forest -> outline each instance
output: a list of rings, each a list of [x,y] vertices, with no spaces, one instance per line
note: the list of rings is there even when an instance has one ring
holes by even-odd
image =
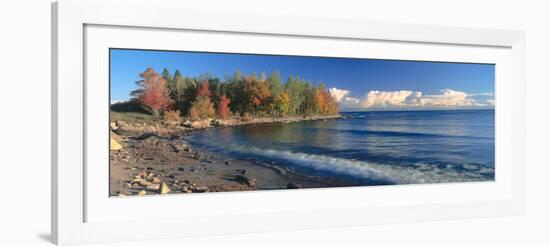
[[[148,67],[144,72],[140,74],[141,80],[136,81],[136,89],[131,92],[132,99],[128,103],[140,106],[146,111],[156,117],[186,117],[190,120],[213,118],[225,119],[238,116],[245,117],[276,117],[322,115],[333,115],[338,114],[338,103],[320,81],[316,87],[311,81],[305,80],[297,76],[291,76],[283,83],[280,74],[277,70],[270,74],[262,73],[258,75],[254,73],[246,75],[239,71],[225,77],[223,81],[219,78],[206,74],[195,77],[186,77],[178,69],[172,74],[166,67],[160,74]],[[113,104],[111,108],[120,110],[124,105]]]

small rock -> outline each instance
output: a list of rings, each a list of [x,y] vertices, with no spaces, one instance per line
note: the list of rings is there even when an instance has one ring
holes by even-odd
[[[160,188],[160,184],[152,184],[148,186],[146,186],[146,190],[154,191],[158,191]]]
[[[144,179],[148,177],[148,173],[145,171],[143,171],[139,173],[138,176],[135,177],[138,177],[139,175],[139,177]]]
[[[186,186],[182,186],[181,188],[181,192],[186,193],[188,193],[192,191]]]
[[[162,184],[161,182],[158,192],[161,194],[165,194],[171,191],[167,184],[163,182]]]
[[[250,177],[243,175],[238,175],[236,176],[235,177],[235,181],[239,182],[239,183],[248,185],[249,186],[255,186],[256,184],[256,179],[252,177]]]
[[[154,177],[155,176],[151,171],[146,177],[146,179],[150,179]]]
[[[154,170],[154,168],[152,167],[148,167],[145,169],[150,170]]]
[[[197,152],[195,152],[193,158],[197,160],[201,159],[200,158],[200,154],[197,150]]]
[[[178,170],[182,172],[184,172],[185,169],[183,167],[179,167]]]
[[[125,122],[120,120],[117,120],[115,123],[115,125],[119,127],[124,126],[128,126],[128,123]]]
[[[299,189],[302,187],[299,185],[295,183],[291,182],[287,184],[287,189]]]
[[[231,163],[227,160],[225,160],[225,165],[230,165]]]
[[[193,188],[193,192],[200,193],[208,192],[209,190],[210,189],[206,186],[200,186]]]
[[[246,175],[247,174],[247,170],[243,170],[239,172],[243,175]]]
[[[152,183],[143,179],[135,179],[130,183],[135,184],[139,184],[141,186],[150,186]]]
[[[145,195],[148,193],[144,190],[142,190],[138,192],[138,195],[141,196]]]
[[[171,174],[171,175],[168,176],[168,178],[174,179],[175,177],[175,176]]]
[[[158,177],[154,177],[152,180],[153,183],[157,184],[161,183],[161,179]]]

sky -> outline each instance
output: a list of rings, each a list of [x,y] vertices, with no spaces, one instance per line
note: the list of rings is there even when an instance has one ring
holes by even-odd
[[[455,63],[367,59],[270,55],[236,54],[174,51],[166,51],[110,49],[111,102],[129,100],[131,91],[135,89],[135,81],[140,80],[139,74],[151,67],[160,74],[165,67],[173,74],[177,68],[185,76],[197,76],[208,73],[223,80],[226,75],[231,75],[237,70],[247,74],[254,72],[258,74],[264,72],[268,75],[274,71],[279,71],[283,82],[291,75],[306,79],[317,85],[321,80],[330,92],[339,102],[341,111],[372,110],[430,109],[494,108],[495,66],[490,64]]]

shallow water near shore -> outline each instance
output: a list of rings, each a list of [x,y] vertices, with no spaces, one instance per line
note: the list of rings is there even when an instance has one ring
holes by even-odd
[[[236,160],[246,160],[299,175],[329,182],[351,185],[372,185],[490,181],[494,180],[494,110],[440,110],[436,111],[404,111],[354,112],[342,113],[344,119],[296,122],[285,124],[263,124],[209,129],[190,134],[186,139],[193,147],[226,156]]]

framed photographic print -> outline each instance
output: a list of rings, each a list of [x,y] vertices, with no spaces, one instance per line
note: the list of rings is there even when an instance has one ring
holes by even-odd
[[[524,208],[524,69],[523,57],[524,33],[517,31],[365,22],[295,17],[261,16],[261,22],[248,21],[259,16],[216,14],[206,16],[198,11],[182,16],[176,14],[185,5],[176,1],[157,6],[148,1],[85,1],[62,0],[53,4],[52,80],[53,102],[52,235],[57,244],[70,244],[268,231],[511,215],[523,214]]]

